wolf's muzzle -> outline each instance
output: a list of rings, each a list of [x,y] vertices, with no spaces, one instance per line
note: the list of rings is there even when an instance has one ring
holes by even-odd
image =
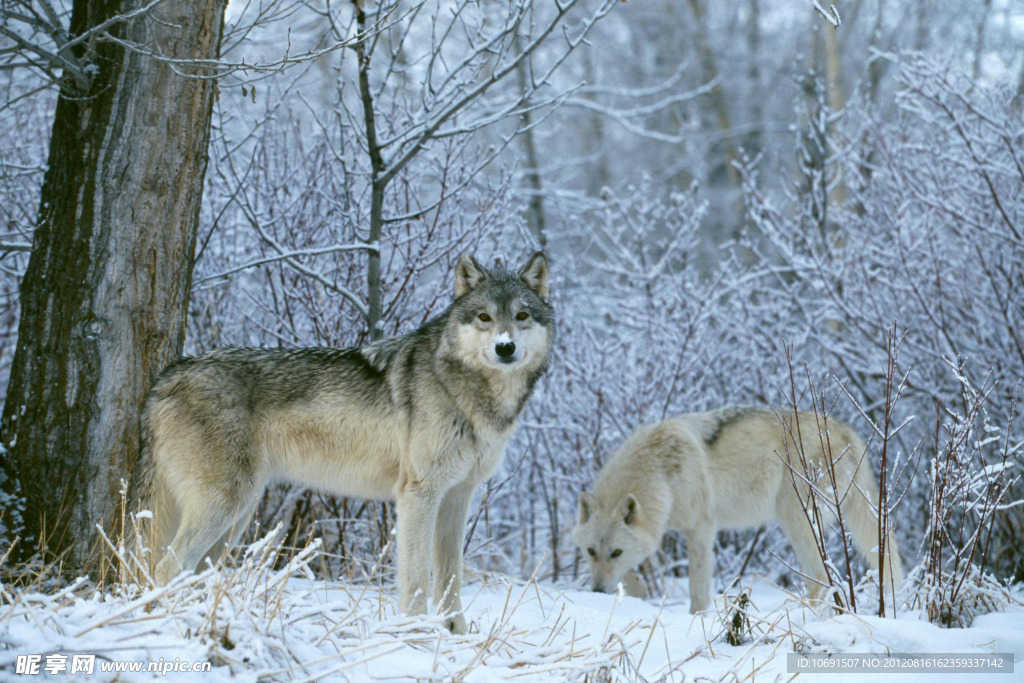
[[[516,349],[515,343],[511,341],[503,343],[499,343],[495,345],[495,352],[501,361],[506,363],[513,362]]]

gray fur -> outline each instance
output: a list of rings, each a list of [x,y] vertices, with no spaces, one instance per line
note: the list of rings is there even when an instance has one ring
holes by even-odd
[[[867,447],[850,426],[836,419],[823,424],[814,413],[776,414],[766,408],[736,406],[705,413],[682,415],[636,429],[606,462],[589,492],[580,493],[578,523],[572,537],[590,563],[592,589],[611,592],[627,572],[655,552],[667,530],[680,530],[688,537],[691,612],[709,608],[715,536],[720,529],[746,529],[777,521],[789,539],[807,577],[809,597],[817,601],[828,582],[806,510],[811,490],[802,478],[801,452],[810,467],[821,468],[833,463],[844,522],[855,543],[871,567],[877,569],[880,563],[875,495],[878,489],[866,458]],[[891,526],[885,541],[887,594],[902,580],[902,563]]]
[[[456,299],[443,313],[408,335],[352,349],[315,348],[293,349],[226,348],[173,363],[158,379],[147,398],[141,420],[140,459],[129,490],[133,508],[153,511],[151,534],[156,580],[163,584],[183,568],[193,570],[209,554],[217,554],[246,523],[260,494],[271,481],[289,481],[335,494],[397,501],[400,608],[415,614],[426,610],[433,553],[435,603],[441,611],[453,614],[448,627],[461,632],[466,628],[460,601],[463,538],[469,503],[477,486],[494,472],[533,387],[546,368],[553,340],[554,315],[547,301],[547,266],[539,252],[517,273],[482,268],[472,257],[463,256],[456,270]]]
[[[739,405],[723,408],[709,413],[709,419],[705,426],[704,441],[709,446],[713,446],[722,434],[730,427],[749,415],[768,412],[765,408],[755,406]]]

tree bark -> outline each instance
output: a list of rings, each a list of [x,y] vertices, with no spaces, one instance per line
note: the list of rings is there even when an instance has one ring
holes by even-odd
[[[819,20],[819,30],[824,32],[825,76],[826,95],[830,113],[838,113],[844,111],[846,104],[846,100],[843,80],[841,47],[839,29],[830,25],[822,25]],[[839,175],[836,180],[829,199],[831,203],[838,207],[845,205],[847,194],[845,181],[842,175],[842,169],[837,165],[836,171]],[[835,137],[836,131],[830,130],[830,137]]]
[[[982,57],[985,47],[985,31],[991,10],[991,0],[984,0],[981,15],[978,21],[972,65],[972,79],[976,81],[980,78]]]
[[[539,165],[539,158],[535,138],[533,113],[530,108],[530,102],[528,98],[523,104],[524,110],[521,123],[521,138],[526,164],[525,180],[530,193],[527,211],[527,222],[531,232],[535,235],[540,249],[545,250],[547,246],[546,223],[543,196],[543,189]],[[528,92],[530,88],[530,78],[526,59],[516,66],[518,86],[521,92]],[[516,42],[516,48],[521,50],[518,38]]]
[[[215,81],[181,75],[210,76],[200,68],[179,63],[175,68],[145,53],[176,59],[216,59],[219,53],[225,0],[169,0],[109,30],[116,37],[141,47],[132,51],[110,40],[79,46],[77,57],[93,69],[87,93],[64,83],[56,110],[32,253],[21,289],[22,314],[0,433],[8,452],[2,466],[6,489],[24,496],[22,558],[42,549],[44,560],[63,554],[70,567],[83,567],[94,545],[96,522],[111,527],[121,487],[137,457],[139,412],[152,379],[182,350],[215,87]],[[114,16],[144,8],[145,0],[74,0],[70,30],[76,36]]]
[[[740,185],[739,174],[734,164],[738,157],[737,151],[731,136],[732,130],[729,112],[724,93],[723,85],[720,81],[708,94],[713,112],[722,135],[722,143],[723,164],[731,185],[738,189]],[[695,31],[696,47],[701,67],[702,83],[708,83],[718,79],[720,75],[708,35],[707,13],[703,0],[688,0],[695,22]]]
[[[386,169],[381,150],[376,134],[376,122],[374,105],[370,83],[371,51],[364,41],[360,41],[354,46],[358,59],[358,83],[364,118],[367,148],[371,164],[371,206],[368,242],[373,246],[368,253],[367,286],[367,325],[370,342],[383,338],[382,317],[382,280],[380,244],[383,232],[383,215],[384,195],[389,179],[385,173]],[[367,20],[362,0],[353,0],[356,13],[356,22],[360,34],[366,34]]]
[[[749,111],[751,130],[745,137],[744,144],[746,155],[750,158],[754,158],[760,153],[762,146],[762,130],[764,123],[763,96],[761,89],[761,63],[760,0],[748,0],[748,11],[746,27],[746,36],[748,59],[747,75],[750,88],[749,95]]]
[[[594,111],[587,114],[585,124],[589,134],[585,136],[585,156],[588,160],[585,170],[585,177],[587,192],[590,197],[599,197],[604,189],[610,184],[610,177],[604,120],[600,113]],[[598,74],[592,50],[584,50],[581,54],[585,81],[589,86],[598,83]],[[587,93],[583,96],[597,104],[597,97],[591,93]]]

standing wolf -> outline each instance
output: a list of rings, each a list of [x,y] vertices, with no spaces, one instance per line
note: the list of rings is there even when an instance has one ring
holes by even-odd
[[[828,422],[828,439],[819,438],[815,414],[799,413],[799,425],[792,414],[785,416],[787,428],[772,411],[749,407],[732,407],[706,413],[688,414],[640,428],[624,442],[603,467],[590,493],[581,493],[574,541],[590,558],[593,591],[613,591],[624,574],[656,550],[666,530],[682,530],[686,536],[689,558],[691,613],[709,607],[714,539],[719,529],[746,529],[777,520],[793,546],[802,569],[811,579],[808,591],[813,600],[819,597],[827,580],[805,506],[809,489],[794,436],[803,432],[803,456],[812,468],[822,467],[830,456],[834,462],[844,524],[870,565],[878,569],[878,528],[873,493],[878,489],[865,458],[865,445],[849,426],[834,419]],[[887,592],[902,579],[901,561],[890,528],[885,551]],[[828,482],[827,476],[817,484],[823,490]]]
[[[548,271],[545,257],[537,252],[517,274],[500,268],[488,272],[469,256],[460,258],[455,273],[455,301],[440,315],[408,335],[352,349],[272,349],[228,348],[175,362],[156,380],[142,413],[140,459],[131,484],[132,508],[152,510],[152,527],[142,534],[153,538],[156,582],[165,583],[182,569],[194,570],[207,554],[217,554],[247,522],[262,491],[269,482],[290,481],[340,495],[397,501],[400,609],[413,613],[426,612],[432,559],[435,602],[442,612],[453,614],[448,628],[464,633],[466,625],[461,609],[462,550],[468,508],[477,486],[495,471],[532,389],[546,368],[553,339],[553,315],[548,298]]]

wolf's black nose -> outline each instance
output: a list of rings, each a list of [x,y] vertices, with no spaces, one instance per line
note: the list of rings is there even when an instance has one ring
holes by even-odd
[[[515,343],[510,341],[510,342],[496,344],[495,351],[500,358],[507,359],[513,356],[515,352]]]

